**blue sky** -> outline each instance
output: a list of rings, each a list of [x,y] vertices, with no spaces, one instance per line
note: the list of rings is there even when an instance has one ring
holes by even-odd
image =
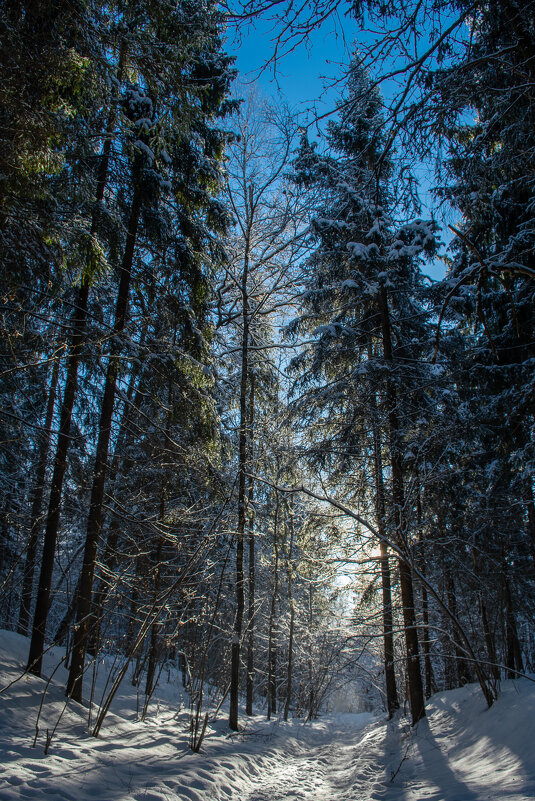
[[[333,17],[312,32],[306,43],[299,43],[294,50],[281,58],[276,67],[275,76],[272,67],[261,70],[274,52],[273,31],[269,23],[260,20],[241,29],[241,42],[229,35],[227,45],[228,51],[237,57],[236,66],[240,74],[240,82],[256,82],[266,96],[278,97],[295,110],[302,113],[308,123],[315,114],[323,115],[334,111],[344,84],[335,82],[343,77],[344,65],[348,65],[355,38],[370,40],[373,34],[360,31],[354,19]],[[428,191],[432,178],[423,165],[419,171],[424,198],[429,196]],[[438,279],[444,276],[444,265],[440,262],[428,266],[427,272],[433,278]],[[316,138],[318,134],[317,126],[313,125],[310,131],[311,138]],[[447,242],[451,239],[451,233],[445,228],[442,238]],[[427,216],[431,212],[423,210],[423,215]]]
[[[271,66],[257,79],[265,95],[281,96],[293,108],[303,111],[313,104],[323,113],[333,108],[336,101],[337,89],[330,89],[325,96],[324,91],[326,83],[330,83],[342,74],[342,65],[348,63],[352,38],[357,29],[354,20],[332,18],[311,33],[307,43],[298,44],[295,50],[284,56],[277,65],[275,77]],[[242,29],[242,43],[235,42],[229,37],[228,50],[237,56],[236,65],[243,79],[253,80],[274,51],[273,34],[269,23],[256,21],[255,26],[251,25]]]

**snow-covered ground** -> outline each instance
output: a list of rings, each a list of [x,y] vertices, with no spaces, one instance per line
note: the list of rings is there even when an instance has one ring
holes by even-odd
[[[488,711],[476,685],[432,697],[426,718],[413,730],[403,718],[392,722],[368,714],[336,715],[306,725],[300,721],[268,723],[259,716],[248,721],[244,733],[230,737],[223,718],[210,727],[200,754],[192,754],[187,747],[187,714],[180,706],[180,690],[176,680],[162,683],[145,724],[136,720],[137,694],[126,680],[98,739],[87,735],[87,710],[71,703],[64,712],[47,755],[43,754],[45,740],[64,708],[65,671],[59,667],[50,685],[41,717],[36,745],[32,748],[37,714],[45,681],[25,675],[0,695],[0,801],[43,798],[52,801],[297,801],[479,801],[524,801],[535,798],[535,684],[526,679],[504,683],[499,701]],[[22,674],[29,642],[15,633],[0,632],[0,690]],[[53,649],[45,659],[45,674],[49,675],[61,657],[61,649]]]

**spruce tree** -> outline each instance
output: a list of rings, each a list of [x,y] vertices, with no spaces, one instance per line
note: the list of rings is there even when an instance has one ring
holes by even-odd
[[[312,223],[318,247],[308,262],[311,274],[304,300],[306,312],[292,325],[293,331],[311,333],[314,342],[294,363],[304,377],[299,381],[304,393],[296,404],[311,437],[311,454],[323,472],[329,470],[333,484],[339,483],[347,498],[356,501],[351,474],[360,460],[372,464],[377,492],[387,481],[381,470],[382,442],[386,443],[391,472],[384,521],[381,501],[377,507],[379,526],[397,546],[406,644],[410,707],[414,723],[425,714],[419,659],[412,574],[412,534],[407,514],[405,463],[406,437],[417,410],[418,388],[427,368],[417,363],[430,338],[427,315],[421,300],[422,287],[417,258],[435,247],[433,224],[419,220],[396,227],[390,184],[393,166],[381,151],[381,102],[368,77],[354,65],[351,69],[340,121],[329,125],[327,139],[330,150],[323,156],[304,140],[295,166],[297,180],[320,189],[325,199]],[[389,712],[397,706],[392,660],[391,624],[385,616],[385,658]],[[386,605],[390,583],[387,558],[383,553],[382,574]],[[369,428],[376,433],[372,442],[367,435]]]
[[[147,8],[147,47],[158,56],[155,63],[148,62],[147,79],[148,91],[139,86],[129,87],[125,94],[126,115],[130,121],[128,150],[131,155],[130,203],[127,234],[121,266],[113,330],[115,349],[110,352],[101,404],[98,439],[76,617],[74,645],[67,690],[75,700],[81,701],[84,660],[88,642],[88,625],[97,553],[103,521],[103,504],[108,468],[108,455],[119,373],[119,355],[122,336],[127,327],[129,298],[135,255],[139,248],[138,233],[145,235],[146,247],[163,236],[166,248],[173,247],[180,281],[188,291],[187,304],[192,311],[191,324],[201,324],[211,253],[209,233],[222,228],[225,216],[220,205],[210,199],[218,188],[220,172],[218,165],[227,135],[217,127],[217,118],[227,113],[234,106],[225,100],[231,78],[230,61],[221,51],[218,17],[214,9],[201,9],[191,17],[189,5],[170,7],[165,2],[155,9]],[[173,52],[175,60],[165,64],[164,72],[155,72],[159,61],[158,37],[162,37],[163,48]],[[172,215],[161,214],[166,202],[172,207]],[[173,231],[165,226],[179,223]],[[165,13],[166,27],[160,26]],[[179,50],[179,41],[184,41],[184,48]],[[189,26],[183,28],[186,14]],[[198,335],[194,327],[194,342]]]

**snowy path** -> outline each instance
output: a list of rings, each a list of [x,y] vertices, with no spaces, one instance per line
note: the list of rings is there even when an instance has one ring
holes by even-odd
[[[245,797],[243,801],[332,801],[343,798],[348,789],[347,784],[348,765],[352,766],[348,771],[353,771],[355,754],[362,736],[362,729],[369,721],[369,716],[363,715],[361,720],[343,729],[334,730],[330,726],[325,734],[328,743],[314,746],[296,739],[267,773],[259,776],[254,789]]]
[[[312,753],[302,757],[285,759],[270,773],[267,781],[259,776],[259,785],[247,796],[247,801],[289,801],[308,801],[314,799],[318,801],[329,801],[335,797],[332,780],[335,770],[329,769],[325,764],[325,757],[332,757],[334,746],[327,748],[319,749],[319,753]]]
[[[319,733],[313,728],[303,731],[301,735],[303,739],[291,740],[289,746],[270,770],[258,776],[255,787],[248,795],[244,796],[244,801],[385,801],[405,799],[405,790],[401,788],[401,782],[391,778],[402,767],[407,750],[408,737],[406,724],[389,726],[366,715],[346,715],[323,723],[323,732]]]

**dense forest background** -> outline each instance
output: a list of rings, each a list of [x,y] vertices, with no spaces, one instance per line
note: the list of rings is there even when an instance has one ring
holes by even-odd
[[[117,656],[92,732],[98,735],[117,686],[129,667],[143,694],[143,717],[162,671],[176,666],[191,699],[190,748],[199,749],[208,714],[228,697],[230,729],[255,708],[273,715],[315,717],[324,704],[395,710],[404,704],[417,722],[431,693],[477,680],[489,706],[497,697],[501,680],[534,670],[535,536],[534,473],[535,279],[535,14],[532,2],[328,3],[248,3],[224,9],[216,3],[161,0],[5,2],[0,20],[0,248],[2,269],[0,333],[0,614],[2,626],[29,636],[28,671],[40,676],[43,652],[53,643],[66,646],[69,698],[87,700],[104,654]],[[298,46],[328,14],[348,15],[364,31],[339,82],[337,109],[319,127],[238,83],[224,37],[270,16],[276,58]],[[432,280],[427,273],[437,258],[445,265],[445,279]]]

